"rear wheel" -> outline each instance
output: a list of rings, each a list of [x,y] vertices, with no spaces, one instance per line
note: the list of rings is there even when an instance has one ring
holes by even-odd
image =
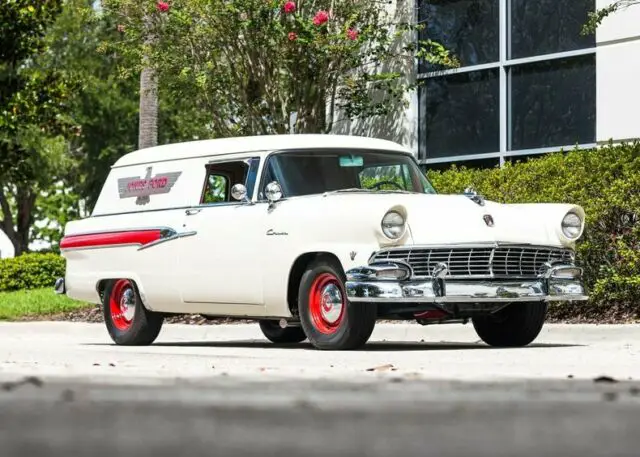
[[[477,334],[487,344],[498,347],[518,347],[525,346],[534,341],[540,332],[546,319],[547,303],[543,302],[529,302],[527,303],[514,303],[492,315],[473,317],[473,324]]]
[[[376,305],[357,303],[350,303],[347,299],[344,284],[344,273],[335,263],[325,260],[318,260],[309,265],[300,282],[298,295],[299,311],[302,328],[310,342],[318,349],[327,350],[345,350],[356,349],[364,345],[370,337],[373,331],[377,316]]]
[[[278,322],[270,320],[261,320],[259,323],[261,331],[266,338],[272,342],[278,344],[289,344],[300,343],[306,339],[306,335],[301,327],[291,327],[281,328]]]
[[[103,301],[103,311],[106,327],[111,338],[117,345],[150,345],[159,335],[164,319],[163,315],[149,311],[144,307],[137,288],[134,282],[128,279],[117,279],[110,282],[105,291]]]

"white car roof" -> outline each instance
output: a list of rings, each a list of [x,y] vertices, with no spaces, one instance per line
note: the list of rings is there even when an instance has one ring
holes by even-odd
[[[293,135],[270,135],[239,137],[195,141],[163,145],[132,152],[122,157],[113,166],[118,167],[182,159],[247,152],[270,151],[284,149],[335,148],[350,148],[381,149],[387,151],[403,153],[410,153],[411,151],[397,143],[385,140],[366,137],[345,135],[301,134]]]

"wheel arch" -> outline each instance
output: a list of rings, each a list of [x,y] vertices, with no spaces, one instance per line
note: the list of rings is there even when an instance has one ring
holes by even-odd
[[[303,275],[309,265],[316,260],[323,259],[330,261],[340,268],[341,271],[344,275],[344,268],[338,256],[333,253],[325,251],[317,251],[315,252],[309,252],[299,255],[293,263],[290,269],[287,284],[287,301],[290,311],[294,316],[298,316],[298,288]]]
[[[134,286],[137,290],[139,294],[143,304],[145,308],[149,309],[145,295],[138,278],[128,275],[121,277],[111,277],[100,279],[96,284],[96,289],[101,303],[104,303],[104,293],[109,283],[110,282],[115,281],[119,279],[127,279],[132,282]]]

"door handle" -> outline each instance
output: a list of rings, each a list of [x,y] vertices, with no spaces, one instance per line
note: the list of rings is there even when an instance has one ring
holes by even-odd
[[[185,212],[186,215],[193,215],[197,214],[202,210],[200,209],[187,209]]]

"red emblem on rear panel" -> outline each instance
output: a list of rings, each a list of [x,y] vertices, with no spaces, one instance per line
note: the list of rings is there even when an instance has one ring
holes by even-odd
[[[146,176],[142,178],[138,177],[122,178],[118,180],[118,187],[120,198],[131,198],[136,197],[136,205],[145,205],[149,203],[151,195],[162,194],[169,193],[182,172],[171,172],[152,176],[152,167],[148,167],[146,171]]]

